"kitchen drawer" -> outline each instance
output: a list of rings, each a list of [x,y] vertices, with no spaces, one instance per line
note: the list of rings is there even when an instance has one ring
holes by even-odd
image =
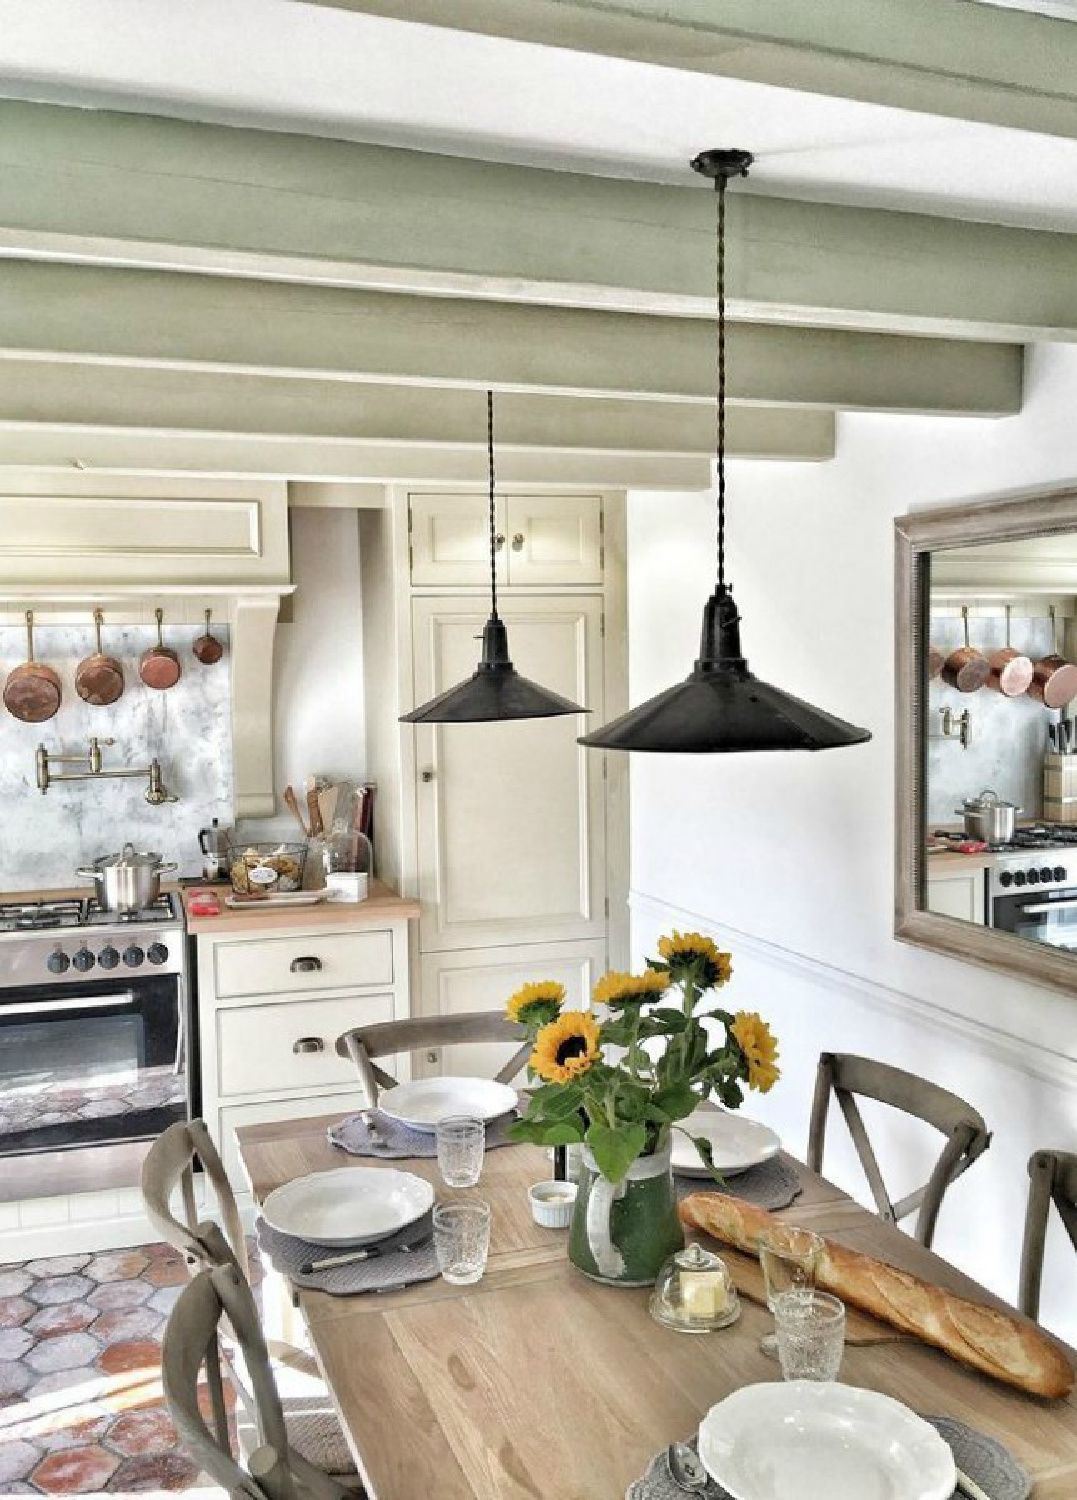
[[[313,931],[288,937],[216,941],[214,952],[215,991],[217,998],[279,993],[301,993],[331,989],[353,989],[358,986],[385,986],[393,984],[393,939],[388,929],[339,932]]]
[[[357,1079],[353,1062],[336,1054],[335,1039],[349,1027],[387,1021],[393,1019],[393,997],[389,994],[230,1008],[217,1013],[218,1093],[221,1097],[346,1084]]]
[[[250,1184],[240,1160],[235,1134],[236,1129],[252,1125],[330,1115],[340,1120],[360,1107],[361,1100],[357,1089],[303,1097],[224,1106],[216,1111],[216,1140],[229,1181],[236,1193],[249,1191]],[[215,1123],[210,1120],[211,1132]]]

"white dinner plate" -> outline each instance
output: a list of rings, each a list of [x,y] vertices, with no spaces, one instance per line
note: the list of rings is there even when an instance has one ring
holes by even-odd
[[[413,1223],[431,1208],[435,1198],[432,1185],[416,1175],[396,1169],[353,1167],[327,1171],[292,1180],[268,1194],[261,1213],[273,1229],[318,1245],[351,1246],[374,1242]]]
[[[791,1381],[744,1386],[708,1411],[699,1429],[699,1454],[707,1473],[736,1500],[912,1500],[950,1500],[957,1480],[952,1452],[936,1430],[901,1403],[877,1392],[829,1382]]]
[[[462,1115],[486,1121],[490,1121],[515,1109],[518,1103],[516,1090],[507,1085],[487,1079],[471,1077],[440,1077],[405,1082],[378,1095],[378,1109],[384,1114],[419,1130],[433,1131],[439,1119],[455,1115]]]
[[[725,1176],[733,1176],[775,1156],[781,1148],[780,1138],[769,1128],[736,1112],[721,1109],[701,1108],[678,1124],[693,1135],[704,1135],[711,1143],[715,1167]],[[709,1177],[710,1173],[693,1143],[677,1128],[672,1133],[672,1166],[675,1173],[695,1177]]]

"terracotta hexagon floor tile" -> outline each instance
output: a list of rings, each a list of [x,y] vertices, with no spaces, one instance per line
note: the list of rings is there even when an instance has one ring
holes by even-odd
[[[0,1361],[15,1361],[20,1360],[34,1344],[35,1340],[32,1334],[22,1327],[16,1327],[0,1331]]]
[[[98,1368],[108,1374],[117,1374],[143,1371],[148,1374],[158,1374],[160,1369],[161,1349],[156,1342],[145,1340],[113,1344],[100,1353],[97,1362]]]
[[[94,1256],[85,1268],[86,1274],[96,1282],[109,1282],[129,1279],[140,1276],[150,1263],[147,1257],[138,1250],[123,1250]]]
[[[39,1450],[30,1443],[19,1440],[0,1443],[0,1486],[6,1487],[8,1482],[25,1478],[40,1458]]]
[[[106,1434],[105,1441],[109,1448],[128,1457],[144,1457],[164,1452],[176,1447],[178,1440],[176,1430],[166,1410],[153,1408],[140,1411],[133,1411],[114,1419]]]
[[[99,1309],[84,1301],[75,1301],[70,1303],[44,1307],[37,1310],[25,1325],[27,1330],[39,1338],[47,1338],[69,1333],[81,1332],[90,1326],[100,1315]]]
[[[145,1274],[144,1279],[158,1287],[173,1286],[185,1284],[189,1278],[186,1268],[182,1260],[178,1259],[174,1261],[156,1261]]]
[[[19,1296],[9,1296],[0,1298],[0,1330],[18,1327],[25,1322],[35,1312],[35,1305],[23,1297]]]
[[[154,1292],[150,1298],[148,1305],[163,1315],[169,1314],[184,1289],[186,1282],[182,1285],[170,1286],[161,1288]]]
[[[140,1278],[130,1280],[106,1283],[97,1285],[86,1300],[103,1311],[138,1306],[148,1301],[155,1291],[152,1284]]]
[[[40,1306],[51,1306],[84,1299],[93,1288],[93,1282],[81,1275],[74,1274],[55,1277],[48,1277],[34,1282],[27,1291],[28,1299]]]
[[[32,1378],[31,1373],[22,1363],[10,1361],[0,1362],[0,1403],[18,1398],[28,1387]]]
[[[171,1452],[124,1459],[115,1472],[111,1488],[117,1492],[180,1490],[190,1488],[198,1479],[200,1471],[195,1463],[179,1452]]]
[[[49,1277],[70,1275],[82,1270],[92,1258],[90,1252],[68,1256],[37,1259],[26,1263],[24,1268],[27,1274],[38,1280]]]
[[[27,1425],[26,1436],[46,1454],[91,1445],[99,1441],[113,1418],[99,1403],[89,1402],[72,1407],[66,1406]]]
[[[76,1366],[41,1376],[34,1382],[31,1394],[35,1398],[62,1392],[69,1393],[72,1399],[83,1402],[100,1399],[107,1387],[108,1378],[94,1367]]]
[[[4,1297],[21,1295],[28,1289],[31,1283],[31,1278],[17,1266],[6,1269],[0,1270],[0,1296]]]
[[[86,1332],[63,1335],[43,1340],[36,1344],[26,1356],[26,1363],[42,1375],[81,1367],[90,1367],[101,1352],[101,1345]]]
[[[160,1329],[163,1320],[162,1315],[157,1309],[147,1306],[111,1310],[101,1313],[93,1327],[94,1336],[106,1345],[150,1338]]]
[[[119,1458],[97,1445],[90,1446],[48,1455],[31,1473],[31,1481],[48,1494],[100,1493],[119,1465]]]

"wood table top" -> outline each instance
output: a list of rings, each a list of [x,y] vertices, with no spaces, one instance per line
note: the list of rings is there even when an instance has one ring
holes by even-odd
[[[487,1274],[475,1285],[460,1288],[437,1280],[391,1294],[339,1298],[305,1290],[298,1295],[315,1350],[372,1500],[412,1500],[427,1493],[455,1500],[618,1500],[657,1450],[692,1434],[709,1407],[743,1384],[775,1380],[778,1368],[759,1349],[759,1340],[772,1326],[751,1261],[719,1246],[743,1294],[741,1317],[732,1327],[705,1337],[681,1335],[655,1324],[647,1309],[649,1290],[609,1288],[586,1279],[567,1261],[567,1232],[542,1229],[531,1218],[526,1187],[550,1173],[546,1152],[523,1145],[489,1151],[477,1190],[494,1208]],[[1077,1493],[1077,1402],[1037,1400],[969,1371],[944,1354],[850,1311],[850,1334],[840,1379],[892,1395],[919,1412],[957,1417],[1002,1441],[1035,1478],[1034,1500],[1073,1500]],[[1004,1305],[953,1267],[879,1219],[798,1162],[794,1162],[804,1191],[781,1216],[976,1300]],[[441,1186],[432,1159],[384,1162],[348,1156],[328,1145],[325,1118],[241,1127],[236,1136],[256,1200],[293,1177],[348,1165],[405,1167]]]

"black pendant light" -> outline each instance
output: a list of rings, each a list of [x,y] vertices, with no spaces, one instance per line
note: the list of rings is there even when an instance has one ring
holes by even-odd
[[[578,741],[585,746],[606,749],[676,753],[721,753],[794,749],[819,750],[866,742],[871,734],[753,677],[741,652],[739,637],[740,617],[725,578],[725,191],[730,177],[746,176],[753,157],[748,151],[731,149],[706,151],[690,162],[694,170],[714,181],[717,192],[717,544],[718,566],[716,590],[704,607],[700,653],[690,677]]]
[[[491,613],[483,629],[481,661],[472,676],[410,712],[400,716],[401,723],[459,723],[535,719],[576,714],[588,711],[521,675],[515,669],[509,656],[507,630],[497,611],[495,482],[493,435],[493,391],[487,391],[488,438],[490,587],[491,591]]]

